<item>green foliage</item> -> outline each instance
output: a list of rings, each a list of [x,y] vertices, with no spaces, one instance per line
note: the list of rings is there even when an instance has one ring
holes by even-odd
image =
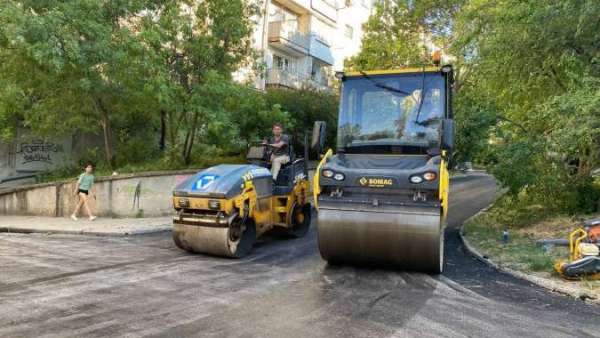
[[[158,142],[155,142],[156,136],[156,130],[143,130],[143,133],[130,132],[126,129],[120,129],[118,139],[116,145],[116,153],[115,162],[117,168],[129,164],[138,164],[159,159],[161,155],[158,144]]]
[[[456,72],[455,95],[456,142],[454,160],[484,163],[509,193],[505,207],[515,212],[513,219],[522,218],[523,222],[542,215],[563,212],[570,213],[589,212],[598,208],[600,193],[592,178],[592,172],[600,167],[599,134],[600,46],[597,42],[600,29],[600,4],[596,1],[509,0],[492,2],[483,0],[444,1],[417,1],[388,0],[378,3],[374,14],[365,26],[366,30],[361,53],[347,62],[348,67],[356,69],[391,68],[425,63],[421,32],[453,57]]]
[[[262,139],[271,135],[271,127],[273,123],[278,122],[289,128],[293,128],[294,126],[289,112],[282,108],[281,104],[274,102],[269,102],[267,95],[250,87],[238,85],[237,90],[227,97],[226,105],[230,111],[235,112],[232,116],[232,121],[237,127],[236,137],[242,141],[244,146],[249,143],[254,143],[262,141]]]
[[[292,134],[295,150],[300,152],[303,146],[304,134],[308,133],[309,143],[313,127],[315,121],[320,120],[327,122],[327,147],[334,148],[336,143],[338,104],[339,99],[337,95],[328,92],[309,89],[294,90],[280,89],[268,89],[266,95],[266,101],[269,106],[279,106],[285,111],[289,112],[289,123],[283,123],[288,133]]]
[[[98,1],[94,0],[70,1],[0,1],[0,141],[11,141],[20,127],[39,137],[90,133],[102,136],[104,147],[88,149],[81,159],[95,162],[99,172],[172,169],[210,165],[216,160],[240,161],[238,154],[245,153],[247,144],[270,135],[272,122],[282,122],[290,131],[305,130],[317,119],[326,119],[334,133],[337,101],[334,96],[309,91],[291,92],[273,96],[232,81],[231,74],[242,66],[251,64],[255,55],[251,47],[254,19],[259,12],[261,0],[214,0],[196,1],[184,0]],[[70,175],[79,171],[79,165],[65,163],[65,168],[47,177]]]
[[[237,126],[233,125],[235,112],[230,110],[234,105],[228,97],[248,98],[247,92],[231,81],[231,73],[246,62],[252,54],[251,49],[252,17],[258,13],[259,8],[255,2],[240,0],[227,1],[207,0],[202,2],[182,1],[165,1],[157,12],[142,17],[138,25],[139,37],[148,48],[145,51],[153,63],[151,69],[153,75],[146,85],[147,89],[155,94],[154,98],[158,109],[163,113],[168,141],[170,161],[179,161],[179,156],[185,164],[191,163],[195,144],[214,144],[228,148],[236,148]],[[189,6],[189,10],[182,10],[182,2]]]
[[[3,61],[0,66],[0,82],[7,84],[0,91],[0,119],[11,122],[3,126],[3,135],[12,136],[19,122],[39,135],[66,134],[76,130],[103,134],[105,142],[105,158],[108,163],[112,162],[112,125],[125,115],[134,114],[141,119],[147,111],[146,100],[142,90],[146,76],[143,48],[128,25],[140,11],[155,9],[154,1],[118,1],[104,2],[89,0],[73,2],[43,1],[11,1],[3,0],[0,4],[0,24],[0,51]]]
[[[286,120],[285,113],[276,107],[267,107],[262,96],[245,87],[232,82],[230,73],[252,60],[251,47],[252,19],[259,11],[259,2],[251,0],[221,1],[217,0],[197,1],[182,0],[104,1],[86,0],[74,2],[48,1],[18,1],[0,0],[0,85],[0,136],[4,141],[13,138],[18,127],[25,127],[38,136],[66,135],[76,132],[101,134],[104,142],[102,162],[108,167],[146,162],[159,157],[158,141],[161,130],[166,136],[167,162],[191,165],[195,144],[214,144],[221,153],[239,150],[250,136],[255,137],[258,128],[243,124],[248,121],[267,122],[274,118]]]
[[[599,193],[592,183],[591,171],[600,165],[598,156],[599,128],[598,79],[600,67],[594,60],[600,55],[600,49],[595,41],[600,24],[595,19],[600,13],[600,5],[592,1],[508,1],[491,4],[472,0],[460,16],[458,26],[463,38],[457,47],[472,51],[473,59],[469,61],[470,80],[465,83],[470,92],[479,91],[487,94],[489,105],[495,108],[498,120],[490,131],[494,145],[489,149],[494,155],[489,168],[519,203],[539,204],[546,212],[590,212],[597,208]]]
[[[453,17],[460,8],[464,0],[422,0],[418,1],[408,0],[384,0],[376,3],[373,14],[366,23],[361,52],[354,57],[346,61],[346,67],[351,69],[360,70],[387,69],[399,68],[403,66],[418,66],[431,63],[431,56],[424,48],[429,39],[440,46],[446,45],[451,38]]]

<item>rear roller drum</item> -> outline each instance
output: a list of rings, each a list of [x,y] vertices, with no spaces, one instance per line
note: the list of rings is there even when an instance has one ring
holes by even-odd
[[[174,224],[172,233],[175,244],[180,248],[189,252],[209,254],[228,257],[239,258],[243,257],[250,252],[256,239],[256,231],[254,223],[250,219],[236,218],[229,227],[221,227],[203,226],[183,224]]]

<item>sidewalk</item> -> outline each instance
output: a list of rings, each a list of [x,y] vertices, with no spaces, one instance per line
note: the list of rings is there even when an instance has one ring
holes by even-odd
[[[0,216],[0,233],[44,233],[67,234],[92,235],[103,236],[121,236],[147,234],[159,232],[170,231],[172,223],[172,217],[142,218],[104,218],[100,217],[93,221],[90,221],[86,218],[81,218],[77,221],[74,221],[69,218],[53,217],[23,216]]]

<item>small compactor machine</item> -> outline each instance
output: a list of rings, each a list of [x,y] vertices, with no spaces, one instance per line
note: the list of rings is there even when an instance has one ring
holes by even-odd
[[[177,186],[173,193],[173,205],[177,213],[173,220],[173,240],[178,247],[187,251],[222,256],[239,258],[249,253],[256,239],[267,232],[272,231],[292,237],[302,237],[307,233],[311,220],[311,206],[307,198],[309,187],[305,162],[302,158],[297,159],[290,150],[291,161],[282,168],[275,183],[268,168],[269,155],[266,147],[250,147],[247,157],[249,164],[237,165],[225,164],[212,167],[195,174]]]

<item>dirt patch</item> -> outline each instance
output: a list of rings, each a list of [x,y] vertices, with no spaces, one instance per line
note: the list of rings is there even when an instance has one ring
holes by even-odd
[[[516,230],[521,234],[529,236],[536,239],[559,238],[567,238],[570,232],[574,229],[574,225],[579,221],[578,218],[563,216],[560,216],[535,223],[531,226]]]
[[[494,215],[497,210],[492,209],[488,212],[484,213],[467,223],[464,228],[465,236],[474,248],[497,265],[518,271],[562,285],[580,294],[584,294],[595,302],[600,303],[600,281],[595,280],[568,281],[563,279],[555,272],[553,267],[555,262],[561,260],[568,260],[568,247],[549,245],[543,246],[539,245],[535,242],[540,239],[553,238],[567,238],[569,233],[576,228],[577,222],[583,217],[570,217],[564,216],[556,217],[535,223],[530,226],[519,228],[514,228],[498,223]],[[505,242],[504,230],[508,230],[508,240]]]

